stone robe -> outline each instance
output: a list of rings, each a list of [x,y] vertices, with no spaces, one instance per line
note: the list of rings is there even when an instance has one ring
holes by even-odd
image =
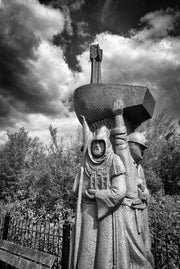
[[[124,269],[128,268],[126,256],[121,254],[123,251],[126,242],[124,230],[124,225],[122,215],[121,203],[126,194],[125,171],[123,163],[117,155],[115,155],[111,148],[108,148],[106,140],[106,151],[104,156],[100,159],[96,159],[91,155],[90,146],[88,149],[85,158],[82,193],[81,216],[81,229],[80,233],[78,254],[76,267],[74,268],[70,266],[71,269],[113,269],[111,268]],[[95,195],[91,195],[88,193],[88,189],[96,189]],[[73,254],[73,243],[72,245],[72,256]]]

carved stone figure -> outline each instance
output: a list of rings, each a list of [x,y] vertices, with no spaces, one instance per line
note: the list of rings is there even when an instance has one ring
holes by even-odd
[[[143,134],[138,132],[131,133],[127,138],[127,133],[122,114],[123,113],[122,104],[122,100],[117,100],[114,105],[113,112],[115,116],[115,127],[112,131],[112,135],[114,139],[114,149],[117,155],[119,155],[125,166],[126,172],[126,185],[127,187],[126,196],[123,201],[122,206],[124,210],[123,214],[126,237],[127,243],[127,247],[129,264],[129,268],[136,269],[134,268],[145,269],[152,269],[154,265],[153,256],[150,249],[151,245],[149,227],[148,222],[147,201],[149,197],[149,193],[147,188],[143,170],[142,166],[140,164],[141,159],[142,161],[144,151],[147,147],[147,142]]]
[[[92,45],[90,52],[90,58],[92,63],[91,84],[84,85],[75,90],[74,97],[74,104],[76,115],[83,126],[84,136],[84,146],[82,163],[74,184],[73,190],[77,195],[77,206],[76,217],[71,246],[71,250],[69,266],[70,269],[153,269],[153,258],[150,248],[150,238],[148,222],[147,206],[147,202],[149,195],[146,185],[143,170],[139,162],[142,158],[144,149],[147,147],[145,138],[139,133],[133,131],[144,121],[148,119],[152,116],[155,104],[154,98],[146,87],[129,85],[113,84],[105,84],[101,83],[101,73],[100,66],[102,59],[102,50],[100,50],[99,45]]]
[[[89,135],[85,151],[83,167],[83,175],[79,175],[76,180],[74,187],[74,192],[78,192],[79,187],[80,177],[83,176],[82,189],[82,197],[80,215],[81,221],[77,224],[81,226],[78,238],[74,239],[80,243],[78,244],[73,244],[72,249],[71,264],[70,268],[77,269],[98,269],[121,268],[118,264],[127,262],[122,260],[120,253],[122,250],[122,245],[125,240],[125,236],[120,207],[126,192],[125,173],[125,169],[123,164],[119,157],[113,152],[109,137],[109,131],[105,126],[101,126],[95,133]],[[83,124],[85,129],[87,125]]]

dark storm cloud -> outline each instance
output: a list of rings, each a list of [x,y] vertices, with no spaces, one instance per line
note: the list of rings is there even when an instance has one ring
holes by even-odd
[[[5,117],[9,114],[10,110],[10,108],[8,102],[6,102],[5,97],[4,99],[1,95],[0,98],[0,117]]]
[[[41,2],[49,5],[50,4],[59,9],[62,10],[65,15],[65,23],[66,25],[62,34],[55,37],[54,41],[56,45],[60,46],[63,48],[65,59],[71,69],[79,72],[81,69],[77,60],[76,55],[80,55],[84,50],[88,48],[89,44],[92,43],[96,35],[107,31],[111,33],[130,37],[130,30],[135,29],[139,30],[142,26],[142,22],[140,22],[140,18],[144,17],[147,13],[162,9],[171,8],[178,9],[180,5],[179,1],[176,0],[172,1],[169,0],[165,1],[124,0],[120,1],[116,0],[41,0]],[[86,27],[85,35],[80,35],[79,27],[82,21]],[[177,24],[176,30],[172,33],[176,35],[179,27]]]
[[[158,101],[158,106],[164,106],[171,109],[177,115],[180,111],[180,85],[179,81],[180,67],[180,42],[178,34],[178,25],[179,15],[178,11],[171,12],[163,10],[164,6],[172,7],[172,1],[168,1],[168,5],[163,1],[163,6],[158,3],[154,3],[137,0],[105,0],[40,0],[4,0],[0,0],[0,131],[0,142],[5,140],[5,129],[17,130],[21,125],[30,130],[31,134],[47,138],[49,134],[48,127],[50,123],[59,128],[67,137],[68,132],[74,135],[77,122],[71,108],[73,90],[81,85],[89,83],[90,77],[89,44],[98,42],[103,50],[102,81],[106,83],[122,83],[144,85],[150,88]]]
[[[81,69],[77,60],[76,56],[82,53],[89,45],[93,40],[96,34],[97,33],[93,33],[89,27],[89,22],[91,26],[91,9],[87,10],[86,6],[88,2],[87,0],[40,0],[40,3],[53,6],[55,8],[57,8],[63,12],[65,19],[65,26],[63,31],[61,34],[57,34],[54,38],[54,44],[61,47],[64,53],[64,57],[70,69],[74,71],[80,71]]]
[[[22,76],[28,76],[29,71],[26,63],[28,59],[32,59],[35,57],[34,52],[34,48],[38,46],[39,42],[39,39],[23,25],[14,17],[12,11],[7,14],[2,8],[0,11],[0,92],[1,98],[7,100],[6,103],[8,102],[8,97],[9,95],[15,104],[15,100],[22,99],[25,103],[30,93],[27,93],[26,89],[28,85],[26,80],[23,81]],[[9,102],[11,103],[7,105],[6,113],[8,114],[10,111],[12,101]],[[20,6],[20,10],[24,8]],[[14,11],[18,11],[15,8]]]
[[[60,14],[52,13],[55,11],[43,7],[36,1],[24,1],[16,0],[13,2],[4,0],[0,2],[0,118],[1,124],[6,122],[1,117],[8,117],[16,111],[18,113],[41,113],[49,115],[59,114],[63,108],[63,106],[59,100],[59,105],[57,100],[60,96],[57,88],[47,88],[47,85],[41,79],[40,75],[36,73],[35,66],[38,61],[40,56],[38,50],[43,40],[47,40],[54,35],[50,33],[56,32],[57,25],[59,22],[59,30],[61,30],[63,26],[63,19]],[[56,19],[52,18],[56,16]]]

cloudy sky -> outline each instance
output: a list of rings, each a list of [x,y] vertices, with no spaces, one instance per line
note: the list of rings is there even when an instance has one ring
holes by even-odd
[[[176,118],[180,118],[180,5],[179,1],[164,1],[120,0],[15,0],[0,0],[0,143],[5,142],[7,130],[16,131],[23,126],[29,131],[30,135],[39,137],[45,142],[49,140],[48,128],[50,124],[57,128],[59,136],[69,137],[75,133],[78,125],[72,106],[72,98],[74,89],[81,85],[89,83],[90,79],[89,45],[98,42],[103,50],[102,77],[102,82],[109,83],[122,83],[148,86],[156,100],[156,114],[166,108]]]

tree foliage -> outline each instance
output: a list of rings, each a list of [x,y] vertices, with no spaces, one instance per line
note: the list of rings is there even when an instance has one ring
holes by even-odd
[[[18,132],[13,134],[7,133],[8,137],[8,141],[1,147],[0,154],[0,179],[1,185],[0,194],[1,198],[6,198],[8,197],[13,199],[17,194],[20,189],[21,182],[25,180],[24,179],[25,175],[31,173],[32,160],[34,159],[35,155],[38,145],[38,138],[33,139],[28,136],[28,132],[22,127]]]
[[[70,207],[74,205],[74,202],[69,194],[77,171],[81,153],[81,137],[79,136],[70,143],[65,145],[63,140],[57,141],[57,130],[51,126],[49,129],[52,140],[52,144],[43,146],[37,138],[32,139],[24,128],[21,128],[17,133],[11,134],[8,133],[8,141],[0,148],[0,198],[5,201],[10,203],[20,201],[22,201],[27,204],[35,210],[45,207],[46,211],[53,211],[57,205],[61,205],[61,207]]]
[[[165,112],[141,126],[141,131],[145,131],[147,138],[149,142],[149,147],[145,154],[143,163],[145,170],[147,183],[152,193],[158,192],[162,188],[165,192],[165,194],[179,194],[180,174],[180,127],[179,122],[169,117],[166,112]]]
[[[152,240],[152,248],[157,268],[170,268],[174,269],[179,268],[179,249],[180,227],[180,197],[176,196],[163,196],[159,195],[152,196],[149,203],[149,217],[150,229]]]
[[[56,206],[63,208],[73,208],[75,203],[72,196],[70,195],[73,182],[79,166],[82,152],[81,153],[82,138],[79,132],[71,142],[65,144],[63,140],[58,138],[57,129],[50,126],[49,129],[51,140],[50,145],[43,145],[38,138],[32,139],[24,128],[19,129],[19,131],[12,134],[8,133],[8,139],[6,143],[0,147],[0,200],[12,202],[19,201],[24,201],[37,210],[43,207],[48,211],[54,211]],[[167,194],[178,194],[179,190],[180,174],[180,137],[177,131],[179,124],[163,113],[154,119],[146,123],[141,127],[141,131],[145,131],[149,142],[149,147],[145,154],[143,163],[148,187],[152,194],[162,190]]]
[[[58,136],[57,129],[50,126],[49,129],[51,140],[50,145],[43,145],[38,138],[32,139],[24,128],[13,134],[8,133],[8,138],[7,142],[0,146],[0,211],[1,215],[10,211],[14,215],[19,216],[21,215],[36,219],[48,219],[65,218],[66,214],[73,213],[75,202],[71,193],[72,185],[80,163],[81,155],[82,138],[79,132],[70,143],[65,144],[63,140],[58,141]],[[157,268],[164,268],[168,256],[170,268],[177,268],[178,246],[177,239],[180,235],[180,220],[179,209],[180,205],[178,196],[180,185],[180,136],[178,132],[179,123],[168,117],[166,113],[164,113],[142,125],[140,130],[145,131],[149,142],[149,147],[145,154],[143,163],[147,184],[152,194],[149,205],[149,212],[150,228],[152,239],[153,252],[156,258]],[[170,194],[165,196],[163,193]]]

